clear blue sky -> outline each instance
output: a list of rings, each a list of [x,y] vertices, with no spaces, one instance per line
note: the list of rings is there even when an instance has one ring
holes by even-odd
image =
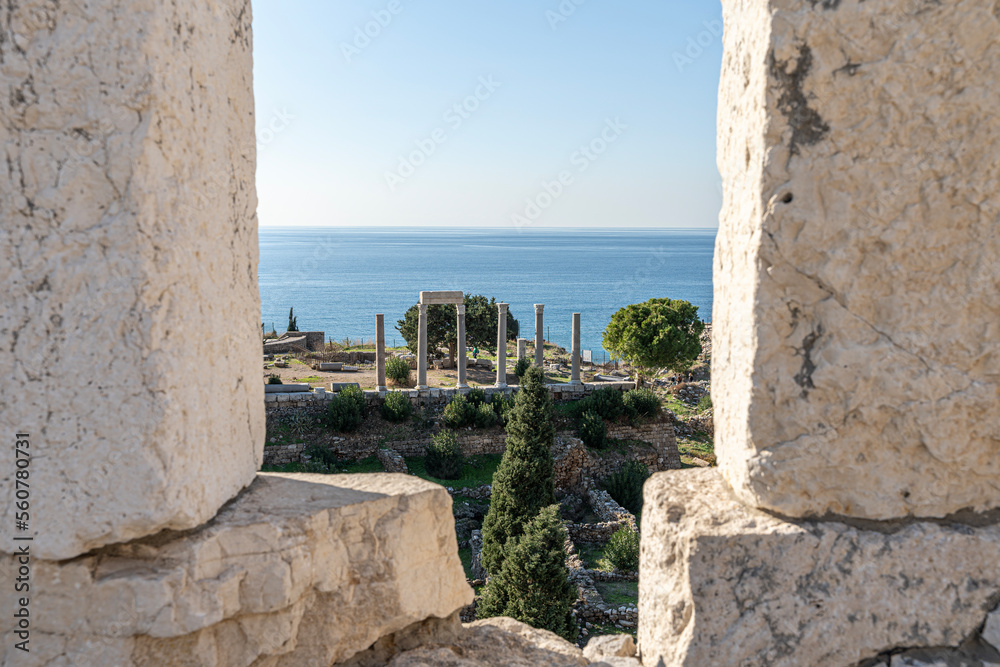
[[[263,226],[341,225],[346,226],[401,225],[484,227],[715,227],[722,194],[715,164],[716,99],[721,58],[721,10],[719,2],[702,0],[522,0],[446,2],[442,0],[255,0],[254,5],[254,79],[257,113],[259,218]]]

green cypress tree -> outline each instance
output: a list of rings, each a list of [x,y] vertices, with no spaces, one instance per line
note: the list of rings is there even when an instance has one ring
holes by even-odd
[[[551,452],[555,434],[552,401],[539,368],[533,366],[525,375],[521,390],[517,393],[514,405],[508,417],[506,447],[501,463],[493,478],[490,508],[484,520],[482,531],[483,543],[481,563],[489,573],[500,572],[504,557],[504,547],[511,538],[523,535],[525,525],[545,507],[555,503],[553,462]]]
[[[577,626],[570,610],[577,597],[577,589],[568,579],[569,572],[565,562],[564,544],[568,536],[559,514],[559,505],[552,505],[545,508],[525,526],[524,534],[509,541],[505,549],[505,557],[499,573],[491,577],[483,596],[477,604],[477,617],[508,616],[537,628],[547,629],[571,641],[576,640]]]

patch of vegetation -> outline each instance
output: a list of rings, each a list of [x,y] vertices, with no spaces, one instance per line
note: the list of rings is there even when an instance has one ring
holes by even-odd
[[[386,377],[391,380],[397,385],[402,386],[408,386],[410,382],[411,370],[409,363],[405,360],[398,357],[391,357],[386,360],[385,368]]]
[[[336,466],[339,462],[337,455],[328,447],[318,444],[314,444],[305,449],[305,454],[311,457],[311,461],[322,463],[329,466]]]
[[[386,420],[397,423],[407,421],[412,415],[413,411],[413,407],[409,399],[400,392],[389,392],[386,395],[381,408],[382,415]]]
[[[606,604],[617,606],[633,604],[637,604],[638,600],[638,582],[595,582],[595,587]]]
[[[604,448],[606,439],[607,429],[605,422],[595,411],[589,410],[581,415],[578,431],[578,435],[586,447],[599,450]]]
[[[266,465],[261,468],[261,472],[304,473],[345,474],[384,472],[384,467],[375,455],[358,461],[343,461],[332,464],[326,464],[321,461],[310,461],[306,463],[291,463],[280,465]]]
[[[519,379],[522,379],[527,370],[531,366],[531,362],[526,358],[520,360],[515,364],[514,371],[515,376]]]
[[[267,384],[272,385],[279,385],[283,384],[281,377],[277,374],[269,374]]]
[[[691,438],[681,438],[677,440],[678,449],[683,461],[684,456],[693,456],[704,460],[708,462],[712,465],[716,465],[717,461],[712,440],[707,435],[701,434],[697,434]]]
[[[482,388],[476,387],[471,389],[467,396],[467,400],[472,406],[476,407],[486,402],[486,393]]]
[[[617,570],[626,571],[638,571],[639,561],[640,536],[638,530],[629,525],[625,525],[617,530],[611,537],[604,550],[605,557]]]
[[[608,492],[617,503],[634,515],[638,515],[642,509],[642,486],[650,474],[647,466],[637,461],[628,461],[622,468],[602,480],[601,487]]]
[[[406,457],[405,460],[410,473],[438,484],[455,488],[474,487],[492,483],[493,476],[500,464],[501,456],[487,454],[467,457],[464,463],[461,477],[456,480],[447,480],[433,476],[428,472],[425,462],[425,457]]]
[[[670,410],[677,416],[690,416],[695,413],[695,409],[691,406],[678,399],[673,394],[668,394],[664,400],[664,407]]]
[[[472,551],[470,547],[463,547],[458,550],[459,556],[462,563],[466,578],[471,580],[472,576],[471,566],[472,560]]]
[[[461,428],[474,423],[476,416],[476,406],[464,395],[457,393],[449,400],[443,411],[442,418],[446,427],[454,429]]]
[[[497,416],[491,404],[485,403],[481,403],[475,408],[474,421],[475,428],[488,428],[495,425],[497,420]]]
[[[713,408],[711,397],[711,394],[705,394],[699,401],[695,408],[698,413],[704,412]]]
[[[651,389],[643,387],[626,392],[623,397],[624,409],[630,420],[634,421],[639,420],[647,420],[655,417],[661,412],[661,404],[659,398]]]
[[[436,477],[447,480],[458,480],[462,475],[464,459],[461,448],[453,431],[443,430],[433,436],[431,442],[426,449],[425,464],[427,472]]]
[[[327,425],[333,430],[339,432],[351,432],[357,429],[363,421],[365,412],[365,404],[364,393],[360,388],[353,386],[347,386],[340,390],[329,403],[327,410]]]
[[[310,376],[302,378],[297,378],[295,382],[306,383],[318,383],[323,381],[323,378],[316,376]]]
[[[698,308],[686,301],[663,298],[653,298],[645,302],[624,307],[614,313],[603,335],[603,346],[617,358],[627,361],[640,373],[647,373],[659,368],[667,368],[679,372],[687,370],[697,359],[701,351],[700,335],[704,329],[704,324],[698,317]]]
[[[572,642],[579,633],[571,609],[577,597],[577,587],[568,580],[569,571],[565,563],[564,543],[568,535],[559,515],[558,505],[553,504],[544,508],[532,519],[525,524],[522,535],[512,537],[504,547],[505,554],[499,571],[495,570],[477,607],[477,617],[509,616],[537,628],[549,630]]]

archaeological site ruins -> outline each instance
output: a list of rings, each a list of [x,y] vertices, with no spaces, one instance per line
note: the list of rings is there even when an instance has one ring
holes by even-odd
[[[450,496],[444,487],[403,474],[327,475],[261,473],[266,399],[261,381],[250,0],[111,3],[11,0],[0,7],[0,136],[4,145],[0,269],[5,295],[0,302],[0,423],[6,441],[0,472],[2,665],[173,665],[222,666],[592,664],[667,667],[1000,665],[1000,2],[996,0],[724,0],[725,48],[718,114],[718,163],[726,189],[714,264],[713,390],[719,467],[658,472],[646,483],[639,580],[638,647],[603,639],[584,650],[507,618],[461,624],[458,613],[474,599],[459,558]],[[428,303],[453,303],[462,326],[462,293],[423,292],[421,323]],[[573,317],[573,383],[580,382],[580,322]],[[542,305],[536,305],[535,364],[542,364]],[[17,529],[19,504],[29,498],[30,529]],[[423,348],[417,392],[429,392]],[[499,303],[500,341],[506,341],[506,304]],[[30,588],[18,588],[19,567],[30,568]],[[507,385],[501,344],[496,387]]]

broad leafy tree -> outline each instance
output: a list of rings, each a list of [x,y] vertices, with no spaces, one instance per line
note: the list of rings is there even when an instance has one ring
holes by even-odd
[[[498,309],[494,298],[488,299],[481,295],[472,295],[466,294],[463,299],[466,306],[466,332],[467,346],[495,352],[497,339],[498,317]],[[457,351],[457,312],[454,305],[429,305],[427,317],[428,347],[429,353],[443,346],[448,348],[450,357],[454,362]],[[419,306],[415,305],[407,310],[402,320],[398,320],[396,328],[405,340],[409,350],[415,354],[418,350],[419,318]],[[519,323],[508,310],[507,319],[507,341],[518,339]]]
[[[643,303],[630,305],[620,309],[613,315],[603,335],[603,346],[617,358],[628,362],[639,371],[648,373],[664,368],[677,372],[682,372],[690,368],[701,352],[700,336],[704,329],[704,324],[697,316],[698,308],[687,301],[662,298],[654,298]]]
[[[525,525],[539,514],[541,509],[555,503],[553,462],[551,451],[555,436],[552,401],[540,368],[532,367],[526,372],[522,387],[516,396],[514,406],[508,417],[506,447],[499,467],[493,478],[490,508],[484,520],[482,531],[483,543],[481,562],[489,573],[500,573],[504,558],[504,549],[508,541],[523,534]]]

